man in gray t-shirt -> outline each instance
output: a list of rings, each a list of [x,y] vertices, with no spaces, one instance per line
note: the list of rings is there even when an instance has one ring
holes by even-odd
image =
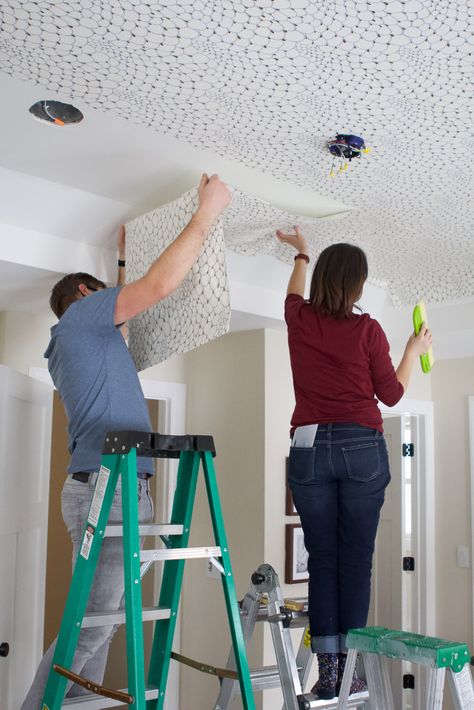
[[[51,340],[45,353],[52,378],[66,409],[71,460],[62,494],[63,517],[73,542],[73,567],[78,554],[99,468],[105,433],[112,430],[151,430],[147,407],[136,371],[120,329],[126,321],[170,295],[184,279],[194,264],[212,224],[230,202],[230,192],[215,174],[210,178],[203,174],[199,187],[199,202],[197,210],[186,227],[151,266],[143,277],[126,285],[110,288],[91,275],[82,273],[66,275],[53,289],[49,303],[60,321],[51,329]],[[103,541],[87,611],[114,611],[121,607],[124,589],[122,539],[107,537]],[[82,629],[71,670],[100,685],[103,679],[109,645],[115,629],[110,626]],[[43,695],[55,648],[55,641],[43,657],[21,710],[41,710]],[[139,522],[151,521],[154,512],[147,481],[152,472],[152,460],[138,458],[138,480]],[[121,523],[121,492],[119,483],[111,511],[110,522]],[[67,697],[75,697],[88,693],[81,686],[68,684]],[[124,281],[123,268],[118,284]],[[124,261],[119,258],[119,267],[124,267]]]

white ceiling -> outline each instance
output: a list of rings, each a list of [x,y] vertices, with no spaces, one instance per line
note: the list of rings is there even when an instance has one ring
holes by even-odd
[[[201,170],[218,171],[228,183],[287,212],[308,218],[343,213],[347,216],[308,227],[314,250],[331,241],[355,240],[367,250],[374,282],[388,287],[397,302],[411,302],[415,293],[435,302],[474,298],[472,166],[468,159],[472,136],[472,3],[447,0],[324,1],[296,0],[237,0],[193,1],[113,0],[107,4],[79,1],[5,0],[0,31],[0,191],[0,309],[31,300],[27,285],[41,290],[44,277],[37,272],[39,260],[18,258],[19,247],[37,241],[52,258],[40,262],[46,281],[67,265],[67,254],[98,261],[95,249],[112,248],[117,224],[178,196],[195,184]],[[329,179],[331,160],[324,143],[338,131],[360,133],[374,150],[343,174]],[[60,128],[35,122],[26,109],[41,97],[71,101],[86,114],[80,126]],[[266,268],[257,275],[263,288],[276,260],[264,256]],[[16,251],[10,246],[8,224],[25,232],[15,232]],[[21,267],[32,268],[29,281]],[[238,281],[246,281],[240,268]]]

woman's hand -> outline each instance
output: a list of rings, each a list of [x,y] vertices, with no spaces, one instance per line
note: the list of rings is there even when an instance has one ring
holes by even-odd
[[[415,336],[413,333],[407,342],[403,356],[396,371],[397,379],[402,385],[405,391],[406,391],[412,373],[413,367],[417,357],[428,351],[432,344],[432,332],[427,328],[425,323],[422,323],[419,333]]]
[[[409,339],[405,349],[411,351],[413,355],[420,356],[428,351],[432,344],[432,334],[431,332],[423,322],[419,332],[416,336],[412,334]]]
[[[283,243],[289,244],[292,247],[299,253],[308,254],[308,250],[307,243],[305,238],[302,234],[298,226],[294,226],[295,232],[294,234],[286,234],[279,230],[276,233],[278,239]]]
[[[297,295],[304,297],[307,261],[295,257],[295,262],[291,276],[288,284],[287,293]],[[279,230],[276,233],[278,239],[282,242],[288,244],[295,249],[297,253],[308,255],[307,243],[298,226],[294,226],[295,234],[286,234]]]

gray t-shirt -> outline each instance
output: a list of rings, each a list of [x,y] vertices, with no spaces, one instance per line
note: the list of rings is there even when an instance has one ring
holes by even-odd
[[[114,324],[114,310],[120,287],[98,291],[70,305],[57,324],[51,328],[51,340],[45,353],[48,363],[48,368],[65,408],[68,420],[69,449],[71,456],[68,472],[95,471],[99,469],[102,449],[106,433],[115,430],[152,431],[147,407],[136,370],[121,332]],[[137,467],[140,472],[153,472],[153,463],[151,459],[139,458]]]

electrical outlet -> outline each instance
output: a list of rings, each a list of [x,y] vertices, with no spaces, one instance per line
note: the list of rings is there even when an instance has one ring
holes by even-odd
[[[457,566],[463,568],[470,568],[470,550],[468,546],[457,546]]]

